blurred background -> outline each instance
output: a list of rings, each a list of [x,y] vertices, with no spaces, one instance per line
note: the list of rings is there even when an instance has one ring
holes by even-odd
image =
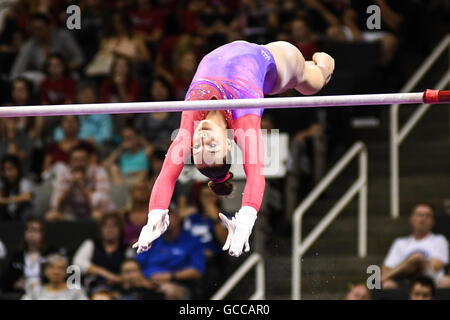
[[[450,4],[447,0],[185,0],[0,0],[0,102],[2,106],[183,100],[197,66],[205,54],[222,45],[240,39],[262,44],[283,39],[297,46],[308,61],[316,51],[325,51],[334,57],[337,65],[332,80],[318,95],[377,93],[423,90],[436,87],[438,82],[448,89]],[[209,299],[249,257],[232,258],[220,250],[227,235],[226,230],[217,220],[217,212],[233,215],[240,207],[240,193],[246,180],[236,179],[237,192],[233,199],[218,199],[202,181],[189,180],[177,183],[171,213],[170,241],[161,241],[148,253],[136,257],[131,248],[147,218],[148,201],[152,186],[162,166],[172,133],[179,125],[180,113],[137,114],[14,118],[0,118],[0,299]],[[392,107],[384,106],[265,110],[262,123],[264,129],[278,129],[289,138],[284,177],[268,177],[263,205],[252,236],[251,247],[265,269],[265,299],[292,299],[293,212],[326,174],[358,140],[368,152],[367,255],[358,258],[358,201],[355,197],[301,258],[302,299],[341,299],[350,298],[409,299],[417,274],[430,276],[432,285],[422,279],[418,286],[438,288],[435,297],[448,298],[448,238],[450,234],[450,118],[448,104],[433,107],[426,111],[399,149],[399,217],[392,217],[390,186],[390,155]],[[357,160],[351,162],[314,202],[303,217],[301,232],[306,236],[359,176]],[[365,285],[370,265],[383,266],[383,278],[396,267],[392,261],[397,254],[396,265],[405,262],[413,269],[390,289],[381,290],[369,291]],[[394,239],[421,233],[440,237],[428,247],[419,243],[412,253],[425,252],[415,260],[393,245]],[[253,268],[225,297],[248,300],[258,283]],[[81,29],[67,29],[67,7],[74,4],[80,7]],[[373,4],[380,8],[380,29],[369,30],[367,8]],[[67,288],[67,266],[78,266],[81,286],[77,289]],[[401,106],[397,113],[399,124],[405,123],[418,106]],[[432,63],[409,88],[404,87],[425,61]],[[427,273],[432,258],[439,259],[432,274]],[[180,254],[173,253],[173,243],[184,243]],[[298,96],[297,91],[289,91],[282,96]],[[437,47],[436,59],[427,59]]]

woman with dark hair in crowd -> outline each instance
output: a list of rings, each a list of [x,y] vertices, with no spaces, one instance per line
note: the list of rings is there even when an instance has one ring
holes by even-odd
[[[139,94],[139,85],[137,79],[135,78],[133,64],[129,58],[123,55],[117,55],[115,58],[111,68],[109,77],[104,80],[100,89],[100,100],[105,103],[114,102],[133,102],[138,100]]]
[[[11,155],[6,155],[1,161],[0,200],[0,220],[20,220],[30,214],[32,209],[33,187],[32,182],[23,176],[22,165],[19,159],[15,156]]]
[[[180,119],[180,113],[170,112],[160,112],[156,113],[138,114],[135,119],[134,125],[141,135],[156,148],[161,147],[167,148],[170,143],[172,134],[178,127]],[[168,81],[163,76],[156,76],[151,83],[150,87],[148,100],[144,101],[170,101],[174,100],[173,91]]]
[[[136,181],[130,186],[129,197],[128,203],[129,207],[121,212],[124,218],[125,229],[124,242],[129,245],[131,245],[137,241],[140,232],[142,228],[147,222],[148,196],[151,190],[151,183],[146,179],[141,179]]]
[[[50,169],[54,169],[56,164],[68,164],[70,159],[70,151],[74,148],[80,145],[94,153],[95,147],[93,144],[85,140],[79,138],[80,124],[80,120],[78,116],[74,115],[70,115],[61,117],[61,124],[55,131],[55,136],[63,136],[58,139],[54,139],[58,142],[51,143],[46,146],[42,170],[45,177],[51,173]]]
[[[184,220],[184,229],[188,231],[194,236],[198,237],[202,244],[203,242],[207,266],[204,277],[202,281],[203,285],[203,292],[206,298],[210,298],[214,292],[218,290],[220,283],[225,279],[223,278],[226,264],[224,260],[224,256],[219,254],[221,248],[224,244],[227,238],[227,229],[221,222],[217,214],[222,211],[219,197],[209,188],[207,183],[198,183],[193,185],[192,191],[193,191],[194,206],[198,208],[197,212],[190,213]]]
[[[99,227],[100,239],[96,240],[90,239],[85,240],[76,251],[73,259],[73,263],[79,266],[84,276],[84,281],[89,295],[97,289],[102,288],[121,281],[120,275],[120,265],[126,258],[134,256],[128,245],[124,244],[124,225],[122,217],[117,213],[105,213],[99,221]]]
[[[128,13],[117,11],[112,16],[112,34],[107,38],[102,40],[100,44],[100,52],[107,54],[116,54],[125,56],[132,61],[136,63],[149,62],[150,58],[149,52],[143,39],[140,35],[134,33],[133,28],[133,24]]]
[[[48,56],[44,69],[46,76],[40,84],[40,101],[42,105],[55,104],[73,104],[75,96],[76,83],[72,77],[68,73],[68,68],[63,58],[60,54],[54,53]]]
[[[21,248],[17,252],[12,254],[9,259],[8,265],[2,278],[2,290],[6,293],[15,293],[20,297],[28,289],[32,287],[43,283],[43,265],[45,262],[45,257],[49,254],[57,251],[47,245],[46,234],[46,229],[42,220],[35,218],[31,218],[26,221]]]

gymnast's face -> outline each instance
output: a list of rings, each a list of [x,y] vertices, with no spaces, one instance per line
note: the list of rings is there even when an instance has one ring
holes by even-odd
[[[227,151],[231,151],[231,141],[227,138],[227,134],[226,130],[217,125],[215,122],[208,120],[201,120],[194,132],[193,139],[193,144],[192,148],[194,164],[197,165],[205,165],[224,164]]]

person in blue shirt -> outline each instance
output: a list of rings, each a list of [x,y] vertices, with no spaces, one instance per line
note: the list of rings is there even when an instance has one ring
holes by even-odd
[[[143,274],[147,278],[171,299],[194,299],[201,296],[199,283],[205,271],[205,260],[204,247],[200,240],[182,228],[183,221],[178,211],[172,206],[169,215],[170,223],[165,233],[153,242],[151,249],[136,256],[136,258],[141,266]]]
[[[228,233],[226,228],[218,217],[216,212],[221,212],[225,214],[221,207],[220,200],[218,196],[208,187],[207,183],[201,182],[192,185],[192,194],[193,204],[197,211],[194,211],[185,218],[184,223],[184,229],[188,231],[199,239],[204,245],[206,260],[206,271],[202,281],[202,290],[204,299],[209,299],[219,288],[232,268],[232,266],[227,259],[226,255],[221,254],[222,248],[227,238]]]
[[[113,126],[111,116],[107,114],[95,114],[91,115],[79,115],[80,128],[78,138],[90,141],[96,145],[99,146],[111,141],[113,138]],[[79,83],[77,87],[76,103],[87,104],[98,103],[98,97],[95,84],[86,80]],[[64,133],[61,127],[57,127],[54,132],[54,140],[58,141],[64,138]]]
[[[149,158],[153,150],[144,138],[140,137],[136,129],[130,126],[126,126],[122,129],[121,136],[122,140],[120,145],[104,160],[102,164],[109,172],[112,183],[120,183],[127,182],[131,183],[143,179],[147,175],[149,168]]]

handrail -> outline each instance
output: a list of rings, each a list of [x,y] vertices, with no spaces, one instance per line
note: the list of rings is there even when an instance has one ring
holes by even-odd
[[[256,286],[255,293],[248,299],[253,300],[258,300],[265,299],[265,274],[264,261],[262,257],[259,253],[253,253],[233,274],[222,286],[211,298],[210,300],[221,300],[225,298],[228,294],[239,282],[256,264],[256,276],[255,274]]]
[[[399,147],[406,137],[430,107],[430,104],[421,104],[410,117],[399,131],[398,116],[399,104],[392,104],[390,110],[390,152],[391,198],[390,196],[391,214],[392,218],[399,218]],[[448,34],[441,41],[400,91],[400,93],[405,93],[410,92],[419,82],[436,62],[446,49],[450,47],[450,34]],[[450,71],[447,72],[434,89],[440,90],[444,88],[450,80]]]
[[[293,222],[292,264],[292,299],[296,300],[301,299],[301,261],[303,256],[312,245],[352,199],[355,195],[359,193],[358,228],[358,253],[359,257],[365,257],[367,254],[367,188],[368,162],[367,149],[363,142],[359,141],[352,146],[302,202],[297,208],[294,213]],[[308,235],[303,241],[301,241],[302,219],[307,210],[346,167],[356,156],[359,156],[359,177],[312,231]]]

